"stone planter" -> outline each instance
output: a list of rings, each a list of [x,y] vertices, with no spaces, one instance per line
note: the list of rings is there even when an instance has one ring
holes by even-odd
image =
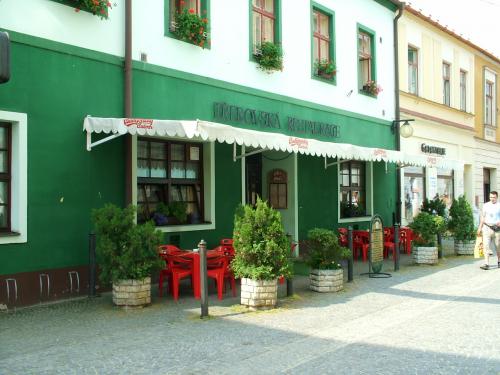
[[[461,241],[455,240],[455,246],[454,244],[455,252],[458,255],[474,255],[475,240],[463,241]]]
[[[425,247],[415,246],[413,252],[415,263],[420,264],[437,264],[438,262],[438,247]]]
[[[310,289],[317,292],[337,292],[343,289],[343,269],[329,270],[323,270],[313,269],[310,273]]]
[[[277,295],[277,280],[255,280],[247,278],[241,278],[241,304],[254,309],[270,309],[276,307]]]
[[[113,284],[113,303],[118,306],[129,307],[142,307],[151,303],[151,278],[148,277],[142,280],[120,280]]]

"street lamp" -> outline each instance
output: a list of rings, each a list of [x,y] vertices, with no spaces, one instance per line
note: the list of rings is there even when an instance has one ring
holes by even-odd
[[[395,120],[392,122],[391,131],[394,134],[398,128],[399,125],[399,132],[400,136],[404,138],[408,138],[412,136],[413,134],[413,128],[409,122],[410,121],[414,121],[414,119],[404,119],[400,120]],[[400,122],[404,122],[403,123],[400,127],[399,124]]]

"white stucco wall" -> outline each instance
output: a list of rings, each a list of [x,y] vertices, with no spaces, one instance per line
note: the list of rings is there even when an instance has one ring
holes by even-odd
[[[337,86],[311,79],[311,39],[310,0],[281,1],[282,43],[285,56],[283,72],[267,74],[257,69],[254,62],[249,61],[249,0],[232,1],[229,8],[227,0],[210,0],[211,48],[205,50],[164,35],[164,0],[133,1],[133,60],[140,60],[141,53],[145,53],[149,63],[242,85],[383,119],[393,120],[394,113],[393,12],[372,0],[318,0],[317,3],[335,11],[336,56],[337,72]],[[0,0],[0,27],[5,29],[120,56],[124,55],[124,0],[114,0],[115,6],[110,12],[110,19],[105,21],[84,12],[75,12],[73,8],[49,0]],[[377,80],[383,90],[376,99],[358,93],[357,60],[357,22],[376,31]]]
[[[483,183],[484,179],[483,172],[484,168],[490,169],[490,190],[498,191],[500,188],[500,145],[492,142],[476,139],[475,159],[474,179],[475,195],[478,196],[479,207],[482,208],[484,197],[484,190]]]

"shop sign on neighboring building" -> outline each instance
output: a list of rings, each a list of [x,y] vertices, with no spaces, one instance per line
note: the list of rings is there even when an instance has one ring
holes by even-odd
[[[446,155],[446,148],[435,146],[425,144],[427,143],[422,143],[421,146],[421,151],[424,153],[431,154],[444,155],[442,156]]]
[[[304,137],[308,135],[317,136],[321,136],[331,138],[340,138],[340,127],[334,124],[316,121],[301,119],[289,116],[282,120],[279,113],[275,112],[269,112],[232,105],[222,102],[214,102],[213,107],[213,117],[215,121],[219,121],[225,123],[234,123],[263,128],[282,129],[287,130],[290,134],[297,135]]]

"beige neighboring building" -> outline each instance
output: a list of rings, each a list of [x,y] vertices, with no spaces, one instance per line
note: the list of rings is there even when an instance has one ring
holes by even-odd
[[[401,179],[402,223],[407,225],[418,212],[424,198],[432,198],[438,195],[450,205],[453,199],[464,194],[472,204],[477,189],[475,184],[476,162],[475,118],[477,102],[475,98],[475,54],[473,45],[410,7],[406,7],[403,15],[399,22],[399,69],[400,91],[400,119],[414,119],[412,126],[414,130],[413,136],[401,139],[401,150],[412,153],[428,155],[430,160],[444,158],[457,160],[464,167],[454,169],[410,167],[402,168]]]
[[[475,105],[476,109],[475,124],[475,173],[474,177],[475,183],[474,187],[475,201],[478,207],[482,208],[483,202],[488,200],[489,193],[494,190],[498,191],[500,187],[499,183],[500,175],[500,132],[498,131],[499,121],[499,103],[500,89],[499,85],[500,69],[500,59],[496,57],[484,50],[478,49],[475,55]]]

